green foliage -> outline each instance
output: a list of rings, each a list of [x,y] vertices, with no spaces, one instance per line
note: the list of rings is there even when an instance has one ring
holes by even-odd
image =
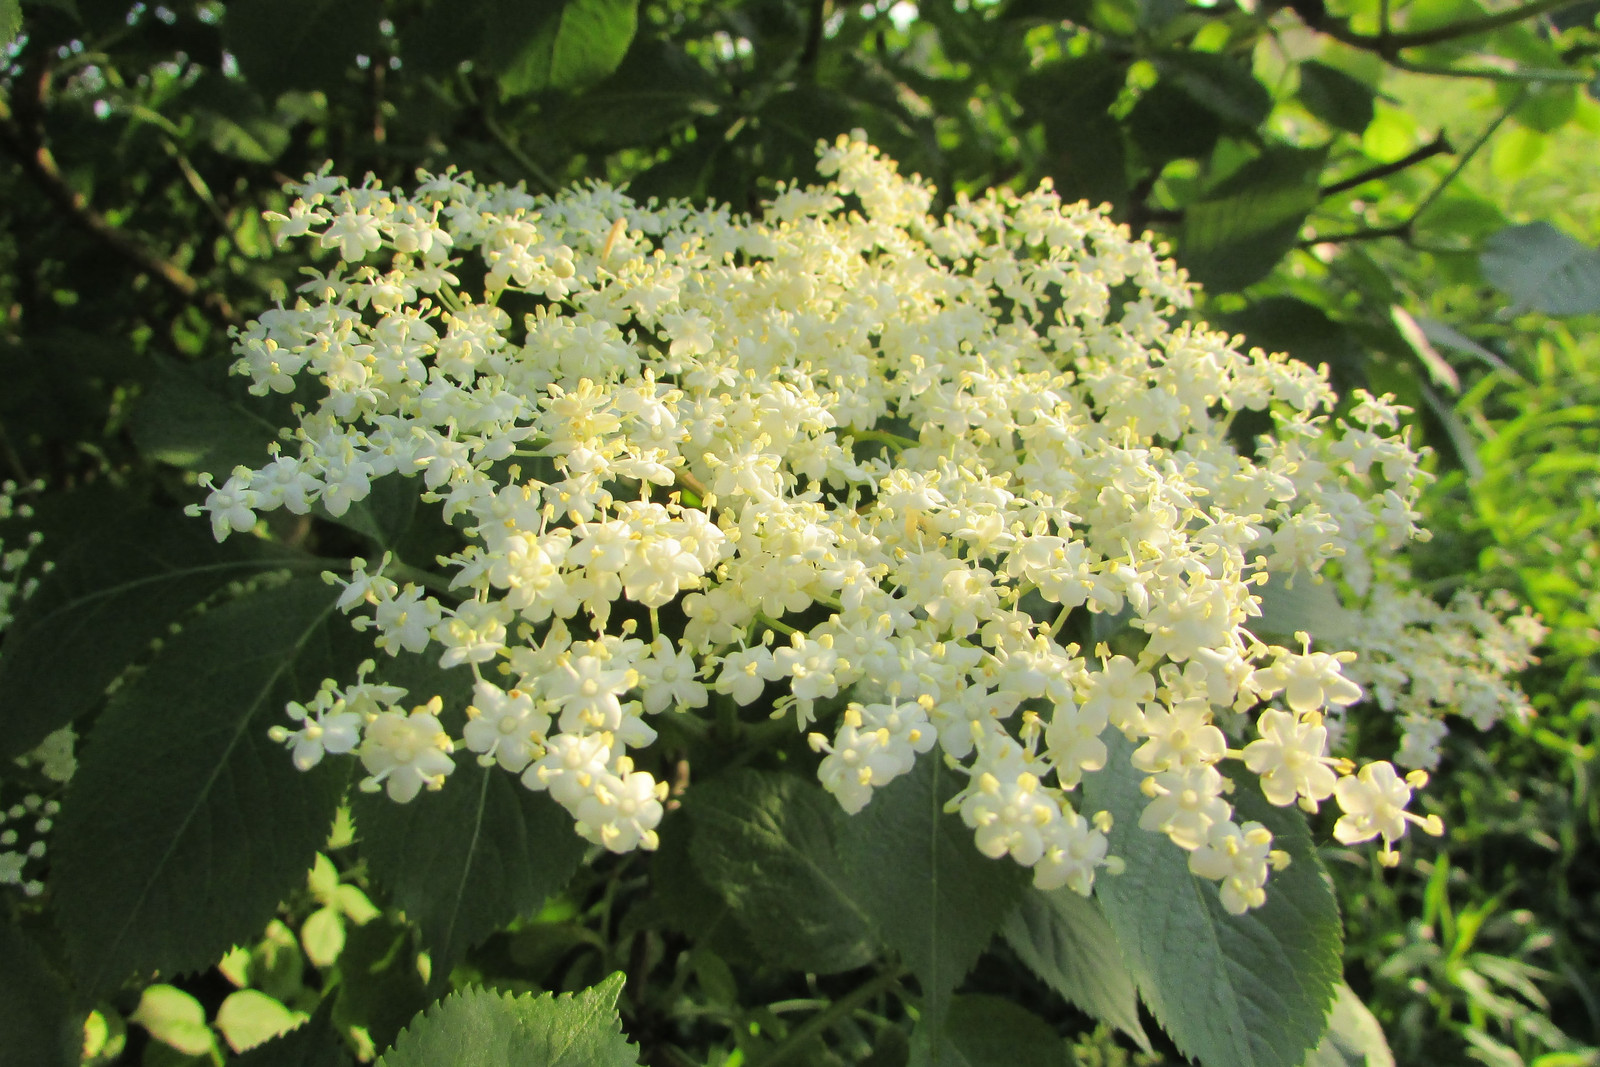
[[[0,956],[6,963],[0,970],[0,1031],[6,1038],[0,1045],[0,1064],[4,1067],[52,1067],[77,1063],[82,1042],[81,1015],[75,1010],[67,983],[52,967],[45,953],[22,928],[10,921],[0,924]]]
[[[1112,849],[1127,860],[1125,874],[1097,881],[1095,891],[1145,1003],[1179,1048],[1206,1065],[1236,1064],[1246,1067],[1296,1067],[1320,1039],[1339,976],[1340,934],[1338,908],[1302,817],[1295,809],[1276,809],[1243,783],[1234,799],[1242,818],[1263,822],[1293,862],[1274,876],[1267,905],[1237,917],[1226,913],[1212,884],[1189,873],[1185,854],[1137,826],[1143,800],[1136,775],[1105,773],[1085,782],[1087,804],[1113,814]],[[1132,748],[1114,736],[1108,745],[1113,766]]]
[[[1482,266],[1486,279],[1507,293],[1521,306],[1555,315],[1570,315],[1600,312],[1600,252],[1586,246],[1545,222],[1507,228],[1490,238],[1482,255]]]
[[[414,1020],[378,1062],[381,1067],[424,1067],[447,1062],[468,1067],[532,1061],[550,1067],[634,1067],[638,1062],[636,1049],[621,1032],[615,1006],[624,978],[618,973],[596,987],[574,995],[513,996],[476,988],[454,993]]]

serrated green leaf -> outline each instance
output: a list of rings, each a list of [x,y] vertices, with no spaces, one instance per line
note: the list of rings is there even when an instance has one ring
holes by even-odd
[[[263,1044],[293,1029],[310,1017],[304,1012],[293,1011],[277,1000],[258,990],[243,989],[230,994],[219,1007],[213,1023],[236,1054]]]
[[[336,962],[345,945],[345,930],[343,918],[338,908],[330,905],[322,907],[311,913],[301,927],[300,938],[307,959],[316,967],[325,968]]]
[[[1096,893],[1146,1004],[1180,1050],[1206,1067],[1297,1067],[1321,1038],[1340,974],[1341,933],[1337,905],[1302,816],[1296,808],[1280,809],[1268,805],[1247,773],[1235,777],[1236,819],[1260,821],[1273,832],[1276,846],[1291,854],[1291,866],[1272,875],[1265,905],[1238,917],[1224,910],[1214,884],[1189,873],[1186,854],[1161,835],[1140,829],[1137,820],[1147,801],[1140,791],[1141,775],[1128,768],[1132,745],[1114,731],[1108,731],[1108,768],[1085,779],[1085,809],[1112,812],[1111,852],[1126,861],[1125,873],[1096,879]]]
[[[818,973],[829,973],[861,967],[875,956],[872,922],[855,899],[854,885],[836,849],[846,817],[835,800],[810,779],[752,770],[740,770],[696,785],[686,797],[684,809],[692,824],[690,851],[698,873],[726,902],[755,945],[771,962]]]
[[[0,651],[0,759],[28,751],[48,734],[99,706],[107,686],[194,606],[230,583],[285,566],[303,564],[309,558],[239,536],[219,546],[204,523],[170,511],[121,513],[65,552],[17,614]]]
[[[1328,1029],[1322,1041],[1305,1062],[1304,1067],[1394,1067],[1395,1061],[1379,1023],[1366,1006],[1346,984],[1340,982],[1328,1019]]]
[[[966,995],[953,998],[943,1027],[933,1036],[920,1030],[913,1040],[911,1067],[1074,1067],[1076,1060],[1068,1046],[1050,1025],[1031,1012],[998,996]]]
[[[22,20],[20,5],[20,0],[0,0],[0,48],[8,45],[17,37],[21,30]]]
[[[189,1056],[205,1055],[215,1047],[215,1036],[207,1025],[204,1007],[191,994],[166,984],[154,984],[143,990],[137,1009],[129,1016],[129,1021],[144,1027],[154,1039]]]
[[[565,0],[557,4],[533,5],[511,0],[500,0],[490,21],[483,57],[500,73],[499,84],[505,97],[549,89],[566,90],[577,89],[601,80],[618,68],[636,32],[638,0]]]
[[[937,757],[921,758],[913,771],[877,791],[866,809],[844,820],[838,845],[851,897],[874,924],[886,944],[895,949],[916,976],[929,1003],[938,1006],[963,979],[1024,890],[1028,873],[1012,862],[990,860],[977,851],[970,832],[956,815],[944,813],[943,805],[957,791],[955,777]]]
[[[1523,306],[1554,315],[1586,314],[1600,311],[1600,253],[1545,222],[1508,227],[1490,238],[1479,261],[1486,279]]]
[[[119,692],[95,726],[63,803],[53,854],[52,883],[67,946],[82,987],[91,993],[115,987],[131,972],[179,973],[210,965],[230,947],[266,927],[281,899],[300,886],[330,823],[348,775],[348,765],[335,758],[306,773],[295,770],[284,749],[266,736],[289,700],[312,694],[325,676],[348,678],[369,648],[333,610],[334,591],[316,579],[302,579],[230,602],[190,621],[136,681]]]
[[[1295,244],[1304,221],[1319,199],[1318,178],[1326,150],[1304,150],[1274,146],[1239,169],[1197,201],[1186,206],[1180,261],[1203,286],[1214,291],[1240,290],[1264,277]]]
[[[476,988],[454,993],[416,1017],[378,1061],[379,1067],[436,1067],[447,1062],[455,1067],[494,1067],[514,1063],[537,1064],[541,1067],[637,1067],[637,1050],[622,1033],[615,1003],[624,982],[619,972],[593,988],[576,994],[514,996]]]
[[[359,794],[351,804],[361,853],[373,878],[421,929],[423,945],[432,957],[434,985],[442,984],[464,952],[513,919],[533,913],[568,882],[588,847],[575,831],[571,817],[546,795],[528,791],[515,776],[497,767],[483,768],[470,755],[457,758],[457,767],[441,791],[423,793],[408,804],[396,804],[382,794]],[[405,656],[381,665],[383,681],[407,688],[409,701],[419,703],[440,694],[451,713],[459,715],[470,701],[471,674],[441,670],[432,658]]]
[[[1332,127],[1357,134],[1361,134],[1374,118],[1375,88],[1342,70],[1314,60],[1309,60],[1300,64],[1300,102],[1315,116]]]
[[[1046,892],[1030,888],[1000,930],[1020,960],[1067,1000],[1091,1015],[1127,1033],[1147,1052],[1152,1048],[1140,1021],[1136,986],[1122,959],[1113,932],[1096,903],[1064,888]]]
[[[49,963],[43,951],[23,930],[5,918],[0,921],[0,1011],[0,1067],[65,1067],[79,1063],[83,1037],[81,1025],[83,1013],[74,1009],[65,982]]]

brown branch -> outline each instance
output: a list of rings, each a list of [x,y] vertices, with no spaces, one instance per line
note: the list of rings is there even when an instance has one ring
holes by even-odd
[[[92,207],[86,196],[70,187],[49,148],[38,135],[31,138],[0,100],[0,143],[18,159],[24,171],[45,196],[79,227],[133,265],[153,277],[180,298],[196,306],[222,326],[242,326],[245,322],[223,294],[203,288],[197,280],[180,267],[119,228]],[[38,85],[41,93],[48,91],[48,75],[40,77]]]
[[[1330,21],[1311,27],[1347,44],[1392,59],[1402,50],[1477,36],[1535,17],[1552,13],[1573,4],[1579,0],[1531,0],[1523,5],[1504,11],[1429,29],[1407,32],[1383,32],[1377,35],[1360,34],[1350,30],[1345,23]]]
[[[1454,151],[1442,134],[1428,144],[1395,161],[1368,169],[1324,187],[1319,192],[1320,197],[1327,198],[1402,171],[1433,156]]]

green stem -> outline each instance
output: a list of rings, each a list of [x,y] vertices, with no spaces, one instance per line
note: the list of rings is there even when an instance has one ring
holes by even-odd
[[[385,575],[398,581],[413,583],[431,591],[459,600],[461,596],[460,590],[451,588],[447,577],[391,559],[384,569]]]
[[[894,986],[904,974],[903,970],[896,969],[882,972],[839,999],[795,1029],[770,1055],[756,1063],[753,1067],[772,1067],[792,1060],[814,1038],[852,1013],[867,1002]]]

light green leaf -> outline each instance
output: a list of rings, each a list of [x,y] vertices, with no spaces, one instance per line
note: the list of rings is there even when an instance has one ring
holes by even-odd
[[[316,579],[302,579],[230,602],[190,621],[134,682],[118,692],[90,735],[77,773],[65,795],[56,837],[52,883],[67,946],[81,984],[88,993],[116,987],[131,972],[178,973],[212,965],[228,948],[265,928],[281,899],[300,886],[327,831],[349,772],[348,762],[332,758],[306,774],[295,770],[285,750],[266,735],[282,719],[285,702],[312,694],[325,676],[349,678],[370,646],[334,613],[334,591]]]
[[[1328,1029],[1322,1041],[1305,1062],[1304,1067],[1394,1067],[1395,1061],[1378,1021],[1350,988],[1342,982],[1337,987],[1336,996],[1328,1017]]]
[[[230,994],[219,1007],[214,1023],[234,1052],[239,1053],[260,1045],[293,1029],[310,1017],[305,1012],[293,1011],[277,1000],[257,990],[243,989]]]
[[[1505,228],[1488,240],[1480,262],[1485,278],[1523,306],[1554,315],[1588,314],[1600,311],[1600,251],[1589,247],[1544,221]]]
[[[20,6],[20,0],[0,0],[0,48],[8,45],[20,34],[22,23],[22,18]]]
[[[1236,775],[1236,819],[1260,821],[1274,833],[1276,846],[1290,853],[1292,865],[1272,875],[1265,905],[1238,917],[1224,910],[1214,884],[1189,873],[1186,854],[1161,835],[1139,829],[1138,817],[1147,801],[1139,789],[1142,776],[1128,768],[1132,745],[1114,731],[1108,731],[1108,768],[1085,779],[1085,809],[1112,812],[1111,852],[1126,861],[1125,873],[1096,880],[1096,893],[1146,1004],[1180,1050],[1206,1067],[1297,1067],[1321,1038],[1340,973],[1341,932],[1337,906],[1302,816],[1295,808],[1279,809],[1267,804],[1248,774]]]
[[[913,771],[877,791],[866,809],[844,820],[839,838],[839,849],[852,899],[872,921],[885,943],[896,950],[918,979],[928,1003],[938,1007],[967,974],[1026,885],[1027,873],[1013,862],[990,860],[977,851],[970,832],[955,814],[944,813],[943,805],[956,791],[955,776],[938,757],[921,758]]]
[[[1205,194],[1201,200],[1186,206],[1180,261],[1206,288],[1222,292],[1242,289],[1264,277],[1294,245],[1306,217],[1319,199],[1318,178],[1326,151],[1279,147],[1269,148]]]
[[[345,1042],[330,1023],[329,1001],[325,1000],[315,1016],[299,1024],[282,1036],[259,1045],[230,1062],[229,1067],[349,1067],[352,1061],[345,1049]]]
[[[494,1067],[514,1063],[537,1064],[541,1067],[637,1067],[637,1049],[622,1033],[615,1003],[624,982],[619,972],[593,988],[577,994],[509,995],[476,988],[454,993],[416,1017],[378,1061],[379,1067],[434,1067],[447,1063],[455,1067]]]
[[[1140,1021],[1136,986],[1122,959],[1113,933],[1096,902],[1064,888],[1046,892],[1030,888],[1000,930],[1021,961],[1067,1000],[1097,1018],[1126,1032],[1148,1053],[1151,1047]]]
[[[490,23],[485,56],[500,73],[499,83],[503,94],[509,97],[548,89],[571,90],[593,84],[618,68],[637,30],[637,0],[566,0],[557,4],[527,4],[517,0],[500,0]]]
[[[1359,618],[1343,607],[1333,586],[1326,581],[1318,582],[1309,574],[1297,574],[1287,577],[1277,574],[1267,585],[1259,587],[1256,595],[1261,599],[1262,615],[1247,624],[1251,632],[1262,639],[1295,646],[1294,634],[1302,631],[1316,635],[1319,641],[1337,643],[1359,625]]]
[[[1513,183],[1528,175],[1543,154],[1550,140],[1547,135],[1527,127],[1512,125],[1501,130],[1495,138],[1490,154],[1490,169],[1493,176],[1501,182]]]
[[[82,1024],[83,1012],[73,1009],[65,982],[51,966],[37,944],[19,927],[7,919],[0,922],[0,1012],[0,1067],[65,1067],[78,1064],[83,1041]]]
[[[861,967],[875,957],[871,920],[856,900],[850,874],[836,851],[846,817],[835,800],[810,779],[750,770],[741,770],[697,784],[686,797],[684,808],[692,824],[690,851],[698,873],[729,905],[739,923],[771,962],[817,973],[829,973]]]
[[[434,985],[442,984],[464,952],[515,918],[536,913],[545,900],[566,886],[587,848],[574,829],[571,817],[546,795],[526,790],[515,776],[497,767],[483,768],[468,754],[457,756],[457,767],[441,791],[423,793],[407,804],[396,804],[382,794],[358,794],[352,804],[360,850],[372,877],[421,929],[423,946],[432,956]],[[382,665],[382,680],[408,689],[408,701],[419,703],[439,694],[452,715],[459,715],[470,701],[472,675],[466,672],[441,670],[434,659],[405,655]]]
[[[952,998],[943,1028],[933,1036],[920,1029],[913,1039],[911,1067],[1073,1067],[1076,1061],[1069,1047],[1049,1024],[1025,1009],[997,996],[969,995]]]
[[[343,950],[346,938],[343,917],[337,907],[330,905],[319,908],[310,915],[302,925],[300,937],[306,956],[314,966],[321,968],[334,964]]]
[[[99,706],[108,685],[194,606],[232,582],[309,559],[241,536],[217,545],[205,523],[170,511],[119,513],[61,555],[32,598],[22,604],[0,650],[0,759],[29,751],[48,734]]]
[[[215,1047],[215,1036],[207,1025],[204,1008],[193,996],[170,985],[156,984],[146,988],[135,1011],[129,1016],[129,1020],[145,1028],[153,1038],[187,1055],[198,1056],[209,1053]]]
[[[361,889],[354,885],[345,884],[338,887],[335,896],[336,904],[348,919],[358,925],[365,924],[378,916],[380,912]]]

